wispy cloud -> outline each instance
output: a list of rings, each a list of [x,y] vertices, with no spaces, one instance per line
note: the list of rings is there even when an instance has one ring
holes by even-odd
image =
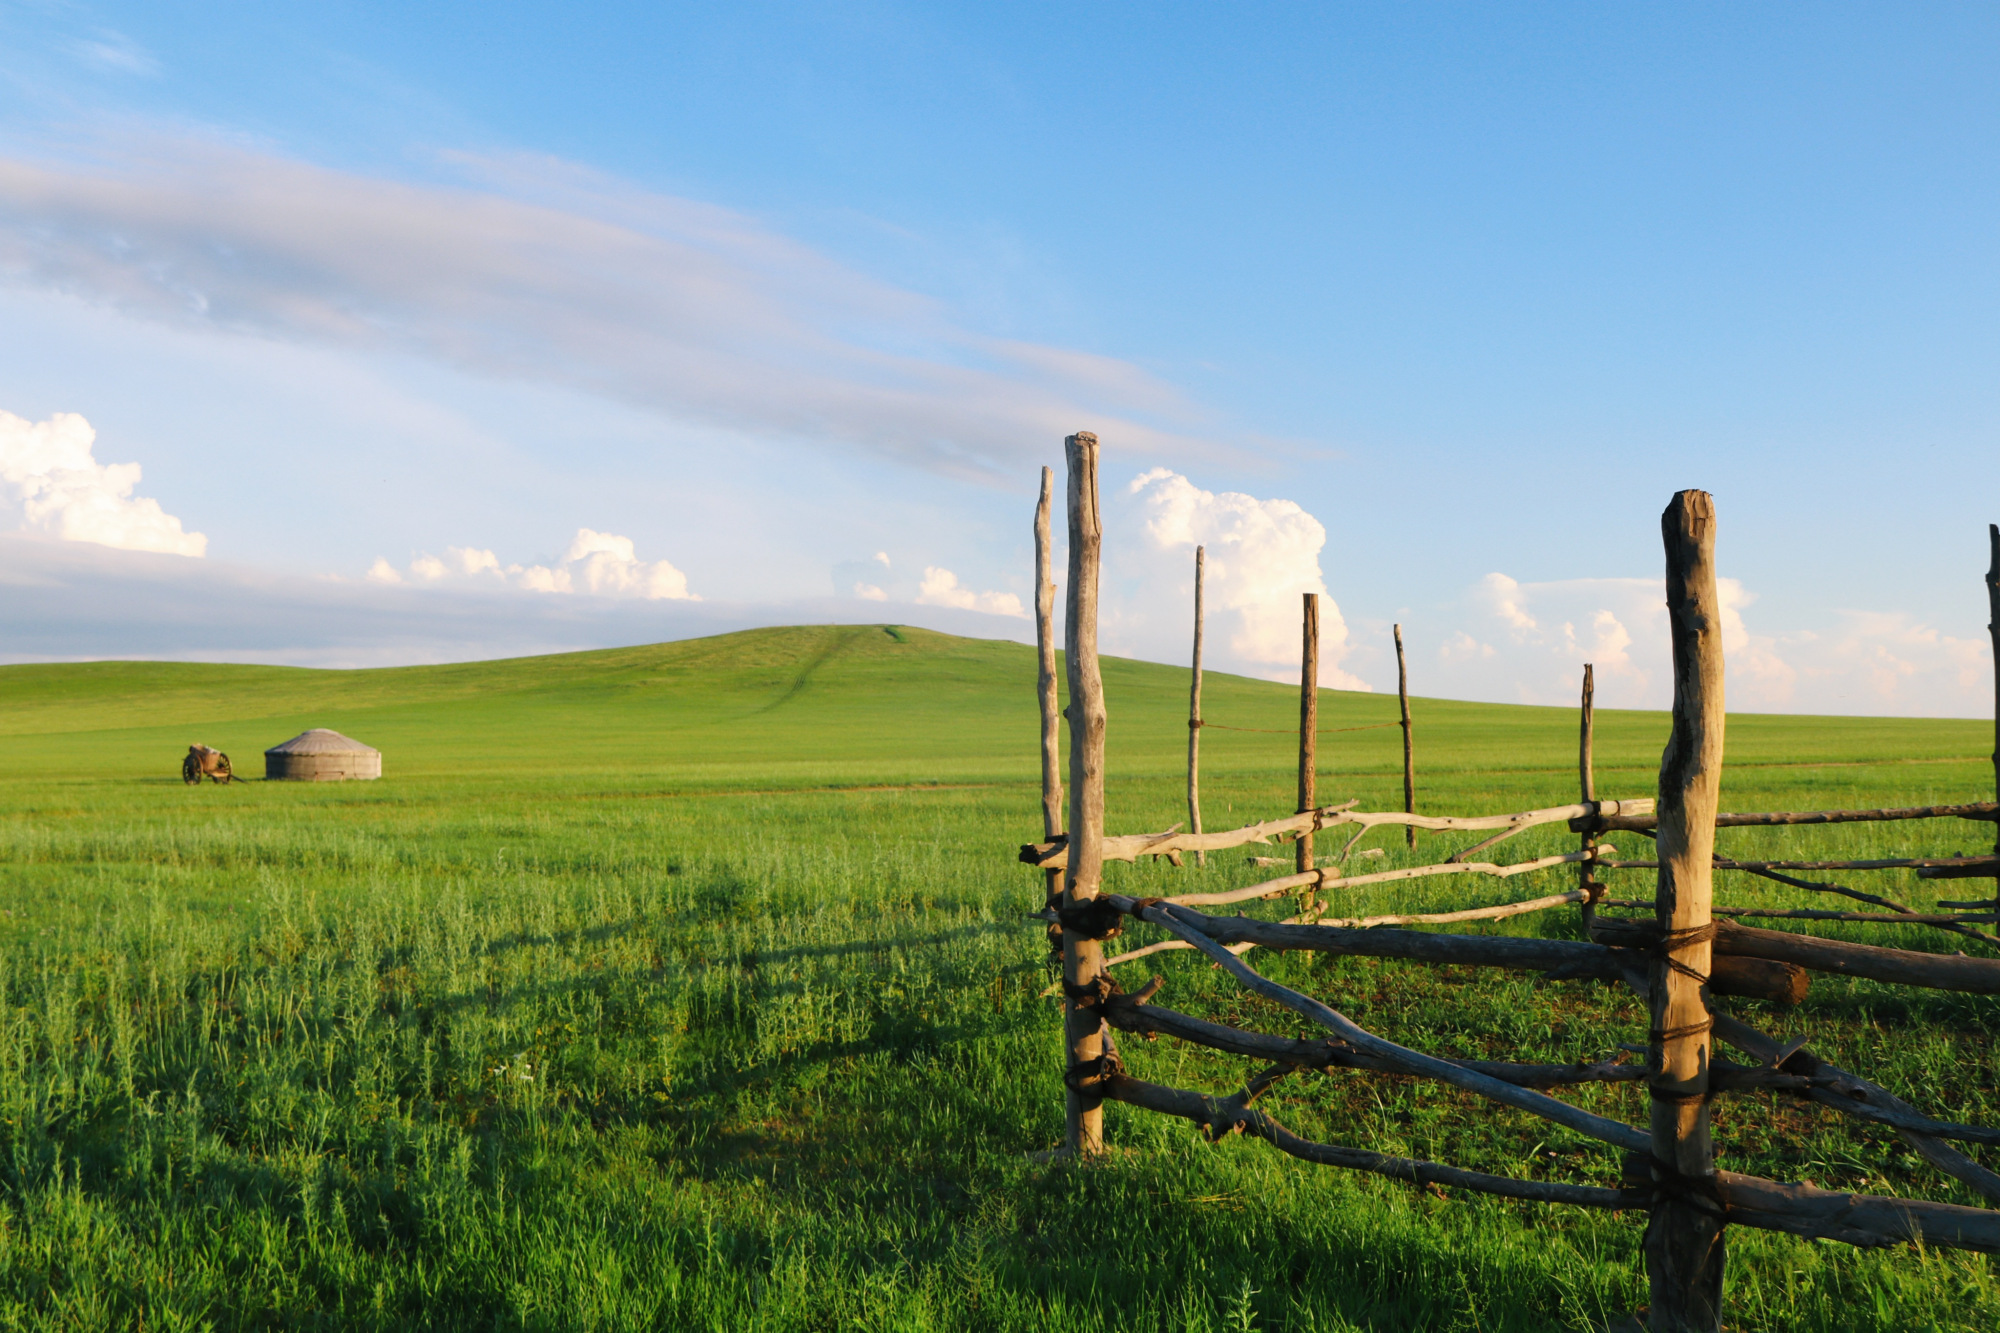
[[[1197,413],[1176,391],[1126,362],[1076,351],[986,337],[959,327],[939,303],[863,276],[741,214],[696,201],[646,193],[558,161],[456,158],[465,186],[399,184],[210,141],[156,139],[60,161],[0,160],[0,280],[110,305],[140,317],[224,332],[416,353],[475,373],[574,386],[670,416],[801,442],[861,449],[933,471],[988,478],[1009,474],[1081,423],[1093,424],[1112,449],[1176,458],[1204,448],[1186,434]]]
[[[70,53],[91,67],[116,73],[149,77],[160,73],[159,62],[149,51],[127,35],[113,30],[101,29],[89,37],[77,39],[69,43]]]

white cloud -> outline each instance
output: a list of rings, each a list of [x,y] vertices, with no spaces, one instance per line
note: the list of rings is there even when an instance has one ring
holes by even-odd
[[[94,458],[95,431],[82,415],[60,412],[37,424],[0,410],[0,509],[18,509],[21,531],[46,533],[67,541],[90,542],[117,548],[198,557],[205,555],[207,536],[184,531],[180,519],[165,513],[155,499],[133,496],[142,474],[138,463],[101,465]]]
[[[724,426],[783,441],[846,445],[947,474],[1006,479],[1085,421],[1114,448],[1172,455],[1196,448],[1169,428],[1194,416],[1176,391],[1122,361],[984,336],[958,326],[938,302],[867,278],[743,215],[697,201],[644,193],[561,162],[542,159],[447,159],[474,188],[413,185],[344,173],[233,146],[165,137],[104,147],[89,161],[0,160],[0,279],[183,327],[294,342],[415,354],[487,377],[561,384],[682,421]]]
[[[915,600],[917,604],[979,611],[989,614],[1026,618],[1027,613],[1017,594],[1000,592],[979,592],[959,586],[956,575],[948,569],[930,566],[926,568]]]
[[[448,547],[443,558],[426,553],[414,558],[406,575],[378,556],[364,578],[379,584],[487,584],[545,593],[583,593],[605,597],[648,600],[701,600],[690,591],[685,574],[667,561],[639,561],[632,539],[581,527],[563,557],[552,565],[502,564],[494,552],[480,548]]]
[[[1202,490],[1181,474],[1158,467],[1137,476],[1125,489],[1107,520],[1107,569],[1113,585],[1104,599],[1106,650],[1184,661],[1191,631],[1193,554],[1197,545],[1205,547],[1204,601],[1209,662],[1216,667],[1296,681],[1301,649],[1301,594],[1320,592],[1321,684],[1340,688],[1368,689],[1366,684],[1341,668],[1349,650],[1347,626],[1336,601],[1328,593],[1318,559],[1327,539],[1324,525],[1293,501]]]
[[[1439,657],[1444,661],[1463,660],[1472,660],[1495,657],[1496,651],[1492,645],[1478,640],[1461,630],[1453,634],[1439,649]]]
[[[886,591],[880,586],[857,581],[853,587],[854,596],[862,600],[881,601],[888,600]]]

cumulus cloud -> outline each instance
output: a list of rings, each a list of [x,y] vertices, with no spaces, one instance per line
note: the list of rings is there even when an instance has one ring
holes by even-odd
[[[492,550],[449,546],[443,558],[426,553],[414,559],[404,572],[378,556],[364,578],[379,584],[439,584],[510,587],[526,591],[563,594],[582,593],[603,597],[649,600],[701,600],[690,591],[685,574],[667,561],[639,561],[632,539],[581,527],[563,557],[552,565],[503,564]]]
[[[960,586],[956,575],[948,569],[931,566],[925,568],[915,601],[920,605],[937,606],[979,611],[989,614],[1026,618],[1027,613],[1019,597],[1014,593],[989,591],[979,592]]]
[[[1497,571],[1468,587],[1453,616],[1459,623],[1432,638],[1428,662],[1414,658],[1412,688],[1420,693],[1511,702],[1567,704],[1575,702],[1583,663],[1594,664],[1598,700],[1603,706],[1661,708],[1672,703],[1671,652],[1663,582],[1657,579],[1589,578],[1525,584]],[[1749,612],[1758,596],[1733,578],[1718,578],[1728,704],[1734,710],[1976,716],[1990,709],[1991,651],[1985,637],[1955,637],[1904,614],[1841,610],[1832,629],[1783,632],[1757,629]],[[1427,633],[1422,625],[1405,625],[1405,637],[1416,651]]]
[[[1323,524],[1293,501],[1202,490],[1185,476],[1163,467],[1139,474],[1116,499],[1106,543],[1108,576],[1114,595],[1106,595],[1104,640],[1108,650],[1171,660],[1185,660],[1191,631],[1193,556],[1196,546],[1205,547],[1204,599],[1209,660],[1218,668],[1295,680],[1300,666],[1300,594],[1321,593],[1321,684],[1363,690],[1369,686],[1341,667],[1350,647],[1348,629],[1337,602],[1328,595],[1319,560],[1327,538]]]
[[[81,414],[57,413],[37,424],[0,410],[0,509],[17,511],[20,530],[48,534],[68,541],[89,542],[116,548],[197,557],[205,555],[207,536],[184,531],[180,519],[165,513],[155,499],[133,495],[142,475],[139,463],[101,464],[94,458],[95,431]]]
[[[349,174],[219,143],[157,139],[107,148],[86,163],[0,160],[0,279],[185,327],[347,347],[409,352],[480,374],[573,387],[675,418],[815,444],[838,443],[955,476],[1006,477],[1083,421],[1094,422],[1109,447],[1169,456],[1196,448],[1180,431],[1195,414],[1174,390],[1127,363],[1065,349],[992,338],[960,328],[939,303],[863,276],[741,214],[693,200],[648,194],[557,161],[453,158],[469,189],[414,185]]]

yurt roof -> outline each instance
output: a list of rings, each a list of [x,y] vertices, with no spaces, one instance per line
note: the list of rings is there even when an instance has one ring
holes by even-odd
[[[304,732],[284,743],[266,750],[265,754],[379,754],[377,750],[330,729],[315,728]]]

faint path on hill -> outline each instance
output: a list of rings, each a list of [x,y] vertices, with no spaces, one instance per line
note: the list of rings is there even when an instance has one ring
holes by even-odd
[[[773,711],[790,701],[802,692],[819,669],[853,643],[861,631],[860,627],[830,627],[818,650],[801,668],[784,695],[756,711],[753,715],[759,715]]]

